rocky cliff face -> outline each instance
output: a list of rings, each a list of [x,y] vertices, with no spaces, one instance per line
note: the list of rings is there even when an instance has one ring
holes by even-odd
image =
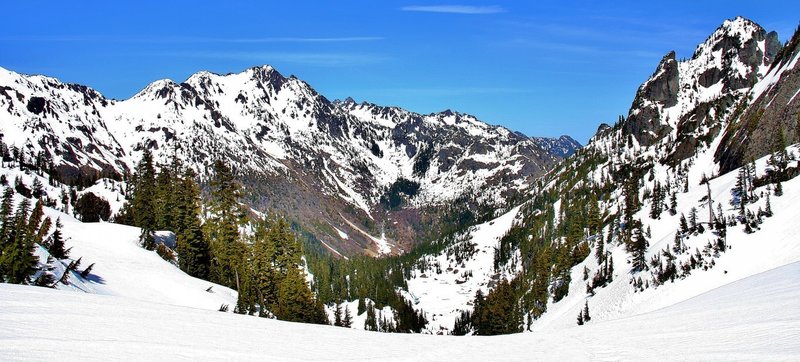
[[[435,228],[436,218],[420,212],[468,195],[477,203],[497,204],[528,188],[533,180],[580,146],[568,136],[558,139],[530,138],[498,126],[488,125],[469,115],[448,111],[427,115],[350,100],[331,102],[296,77],[285,77],[270,66],[264,66],[225,76],[201,71],[180,84],[167,79],[154,82],[127,101],[110,100],[88,87],[61,83],[56,79],[40,76],[26,76],[0,69],[0,113],[3,141],[32,158],[41,155],[54,163],[66,181],[103,176],[119,177],[131,171],[145,148],[152,150],[159,161],[165,162],[174,155],[206,178],[214,159],[225,159],[240,176],[248,191],[246,202],[258,210],[274,209],[304,223],[300,226],[314,235],[328,249],[341,254],[402,252]]]
[[[724,113],[733,107],[756,82],[764,76],[780,48],[776,32],[768,32],[750,20],[739,17],[724,22],[706,41],[698,46],[690,60],[677,60],[674,52],[670,52],[662,59],[653,75],[638,90],[627,118],[623,125],[624,132],[633,136],[640,145],[649,146],[664,138],[671,138],[675,144],[673,152],[668,156],[673,165],[691,156],[700,143],[708,141],[719,133]]]
[[[779,141],[778,135],[782,134],[785,144],[792,144],[800,141],[800,81],[800,28],[786,45],[777,55],[776,59],[765,76],[764,80],[751,89],[733,121],[725,133],[715,157],[723,172],[739,167],[752,159],[761,157],[773,151]]]

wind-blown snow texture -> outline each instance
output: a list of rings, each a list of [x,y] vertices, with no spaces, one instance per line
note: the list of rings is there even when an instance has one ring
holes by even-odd
[[[246,360],[373,360],[536,360],[540,359],[579,360],[621,359],[626,360],[729,360],[733,359],[790,360],[797,357],[800,332],[796,323],[800,318],[800,263],[793,263],[736,282],[657,311],[578,327],[573,326],[534,333],[492,337],[454,337],[372,333],[341,328],[301,324],[152,303],[126,298],[73,293],[5,284],[0,285],[0,354],[7,360],[33,360],[74,359],[87,360],[116,359],[157,360],[165,359]],[[45,326],[72,326],[80,328],[45,328]]]

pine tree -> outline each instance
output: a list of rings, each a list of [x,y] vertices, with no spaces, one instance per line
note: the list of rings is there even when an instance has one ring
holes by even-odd
[[[208,237],[211,254],[210,277],[212,281],[237,289],[237,274],[241,274],[245,251],[245,247],[240,238],[238,227],[244,216],[239,207],[238,201],[240,197],[240,188],[228,166],[219,160],[214,163],[214,177],[211,181],[211,193],[210,214],[206,222],[204,233]]]
[[[475,334],[480,335],[492,335],[522,332],[522,316],[516,303],[517,299],[514,282],[510,282],[504,279],[500,281],[481,304],[479,310],[476,309],[475,313],[481,313],[478,317],[481,322],[475,325]]]
[[[688,223],[684,214],[682,214],[680,218],[680,229],[681,233],[686,234],[689,232],[689,227]]]
[[[656,181],[652,192],[651,199],[651,208],[650,217],[653,219],[659,219],[662,211],[662,204],[663,200],[662,191],[659,181]]]
[[[41,198],[44,194],[43,184],[40,182],[38,177],[35,177],[32,186],[31,191],[32,189],[32,196],[37,199]]]
[[[604,261],[605,255],[604,244],[603,240],[602,235],[597,239],[596,244],[596,249],[595,256],[597,260],[598,264],[600,264]]]
[[[670,213],[671,215],[675,215],[677,212],[677,200],[676,193],[673,192],[670,197]]]
[[[766,199],[765,214],[768,218],[769,217],[773,216],[773,212],[771,207],[770,196],[768,192],[766,195]]]
[[[601,228],[600,213],[596,196],[592,194],[589,201],[587,219],[586,223],[589,230],[590,235],[594,235],[601,232]]]
[[[377,331],[378,329],[377,322],[372,302],[371,301],[366,304],[367,314],[365,321],[364,329],[368,331]]]
[[[647,269],[647,264],[645,258],[646,251],[649,244],[642,230],[642,226],[641,221],[635,220],[633,224],[631,241],[627,245],[627,249],[631,257],[632,271],[641,271]]]
[[[65,259],[69,257],[68,252],[65,248],[64,241],[61,230],[63,226],[59,218],[58,218],[55,225],[55,229],[49,239],[48,244],[48,250],[51,255],[57,260],[61,260]]]
[[[263,309],[274,309],[278,302],[278,286],[283,276],[277,272],[275,265],[276,259],[276,244],[283,241],[271,237],[268,227],[264,221],[257,224],[254,236],[255,239],[252,245],[253,255],[251,266],[254,277],[254,287],[256,288],[259,302]]]
[[[338,326],[339,327],[343,326],[343,312],[340,303],[335,303],[334,320],[334,326]]]
[[[13,211],[13,189],[9,188],[6,188],[1,202],[0,203],[0,223],[3,223],[0,226],[0,255],[8,243],[10,238],[9,234],[13,231],[13,220],[14,216]]]
[[[583,315],[583,311],[580,311],[577,318],[577,325],[583,325],[584,323]]]
[[[697,210],[694,206],[690,211],[689,222],[689,231],[694,232],[697,230],[698,223],[697,222]]]
[[[209,275],[210,262],[209,249],[199,218],[200,211],[199,188],[193,179],[194,175],[188,169],[179,183],[177,193],[180,201],[176,221],[180,226],[176,231],[177,235],[176,242],[176,250],[179,256],[179,268],[188,274],[201,279],[207,279]]]
[[[285,278],[281,281],[278,292],[279,299],[275,310],[275,314],[278,319],[287,321],[304,322],[314,322],[316,315],[316,304],[312,294],[305,281],[305,279],[299,269],[291,269],[287,274]]]
[[[155,248],[155,242],[153,238],[157,225],[156,202],[154,198],[156,194],[155,171],[153,161],[153,157],[149,149],[145,148],[142,158],[136,169],[136,173],[134,179],[134,188],[131,200],[131,211],[133,215],[134,224],[141,228],[140,243],[145,249],[152,250]]]
[[[30,226],[39,222],[34,218],[29,220],[30,202],[26,197],[20,203],[14,216],[13,223],[14,226],[9,235],[9,238],[0,258],[0,274],[7,282],[15,284],[25,284],[29,283],[29,277],[35,270],[38,261],[38,257],[34,255],[34,240],[35,230]]]
[[[743,210],[745,205],[749,202],[748,191],[748,183],[745,172],[744,168],[740,168],[737,177],[736,183],[734,187],[734,191],[736,195],[739,199],[739,203],[740,210]]]
[[[344,315],[342,321],[342,327],[349,328],[351,328],[352,324],[352,317],[351,313],[349,309],[349,305],[345,305]]]
[[[360,298],[358,299],[357,310],[357,315],[359,315],[363,314],[366,310],[366,306],[364,298]]]
[[[786,142],[783,129],[782,128],[778,130],[777,135],[773,140],[772,147],[772,153],[768,160],[768,164],[774,168],[774,173],[781,175],[776,177],[780,178],[784,174],[788,165],[789,156],[786,150]]]
[[[587,322],[591,320],[591,318],[589,312],[588,301],[586,301],[585,304],[583,311],[583,316],[584,322]]]

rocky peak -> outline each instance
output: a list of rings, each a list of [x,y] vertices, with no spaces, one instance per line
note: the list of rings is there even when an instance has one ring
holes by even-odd
[[[649,146],[672,134],[679,143],[683,139],[709,138],[696,133],[701,128],[713,133],[720,131],[719,122],[722,118],[716,112],[720,108],[735,102],[754,84],[763,77],[780,47],[775,32],[768,33],[759,25],[745,18],[738,17],[726,21],[719,27],[702,43],[698,45],[691,59],[678,61],[674,52],[668,53],[659,63],[654,73],[638,90],[627,119],[622,126],[623,133],[632,135],[641,146]],[[696,140],[678,147],[680,155],[676,155],[676,161],[693,152]]]

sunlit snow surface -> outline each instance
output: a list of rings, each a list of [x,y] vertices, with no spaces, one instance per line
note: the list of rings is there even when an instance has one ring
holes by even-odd
[[[681,303],[650,313],[609,321],[542,332],[494,337],[461,337],[391,334],[350,330],[334,327],[299,324],[147,302],[126,298],[58,291],[48,289],[4,284],[0,286],[0,355],[5,360],[103,360],[112,359],[161,360],[165,359],[220,360],[283,360],[300,359],[323,360],[534,360],[540,359],[601,360],[666,360],[795,359],[800,352],[800,263],[793,263],[722,287]]]

